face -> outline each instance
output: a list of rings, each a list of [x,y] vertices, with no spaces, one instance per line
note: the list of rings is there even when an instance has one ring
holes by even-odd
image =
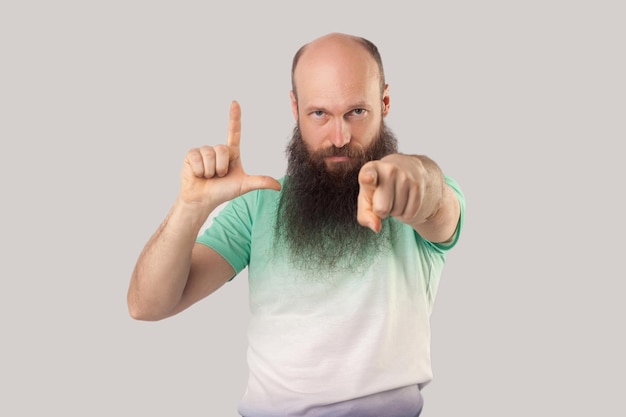
[[[361,151],[368,147],[380,131],[383,118],[387,115],[389,108],[388,86],[381,92],[379,69],[374,60],[363,47],[353,41],[339,40],[329,40],[310,45],[301,58],[295,70],[295,84],[297,95],[291,92],[292,110],[301,132],[303,140],[310,153],[326,152],[325,161],[326,168],[330,171],[350,167],[359,162],[348,153],[336,154],[326,151],[333,148],[338,149],[346,147]]]

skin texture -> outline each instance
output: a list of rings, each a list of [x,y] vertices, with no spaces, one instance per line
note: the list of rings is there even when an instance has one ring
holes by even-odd
[[[228,133],[225,144],[195,148],[187,152],[182,168],[180,192],[168,215],[147,243],[139,257],[131,277],[127,298],[130,315],[138,320],[158,320],[174,315],[214,292],[234,275],[232,267],[214,250],[195,242],[198,232],[212,211],[221,204],[255,189],[281,190],[278,181],[270,177],[246,174],[240,156],[241,110],[238,103],[233,100],[230,110]],[[331,147],[341,148],[349,144],[354,147],[365,148],[374,140],[383,119],[389,112],[389,88],[386,84],[381,92],[380,70],[364,47],[351,36],[333,33],[317,39],[307,45],[293,74],[297,93],[291,92],[293,114],[300,127],[305,145],[312,153]],[[456,229],[460,210],[458,201],[452,190],[446,185],[439,167],[428,157],[395,153],[364,164],[358,174],[357,222],[379,233],[384,218],[392,216],[410,225],[425,238],[434,242],[446,242],[452,238]],[[359,162],[346,156],[327,157],[324,164],[329,171],[344,169]]]

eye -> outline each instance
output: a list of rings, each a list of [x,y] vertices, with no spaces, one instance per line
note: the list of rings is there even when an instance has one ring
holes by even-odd
[[[324,116],[325,112],[321,110],[317,110],[312,112],[312,115],[316,117],[320,117]]]
[[[352,114],[357,116],[364,115],[366,112],[366,110],[362,108],[358,108],[351,111]]]

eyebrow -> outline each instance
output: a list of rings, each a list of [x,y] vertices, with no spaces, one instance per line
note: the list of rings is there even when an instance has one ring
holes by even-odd
[[[347,108],[351,110],[361,108],[368,110],[372,108],[371,107],[366,101],[357,101],[347,106]],[[326,113],[331,113],[328,108],[324,106],[311,105],[304,108],[306,114],[315,111],[322,111]]]

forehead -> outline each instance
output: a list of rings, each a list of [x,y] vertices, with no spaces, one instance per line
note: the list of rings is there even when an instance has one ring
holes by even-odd
[[[303,53],[294,71],[294,81],[299,101],[314,101],[319,100],[335,102],[345,102],[377,100],[380,94],[380,72],[374,59],[365,49],[362,45],[354,41],[343,41],[309,45]]]

